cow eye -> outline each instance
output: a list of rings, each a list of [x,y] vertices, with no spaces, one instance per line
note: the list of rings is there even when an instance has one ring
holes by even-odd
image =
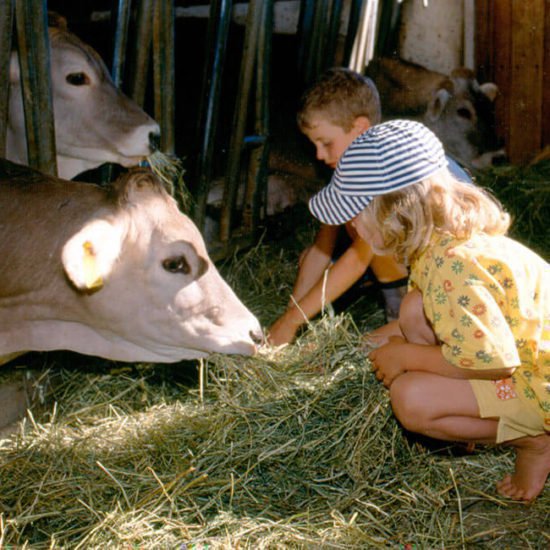
[[[472,117],[471,112],[466,108],[459,108],[457,111],[458,116],[465,119],[470,120]]]
[[[81,72],[71,73],[66,76],[66,81],[70,84],[76,86],[80,86],[87,85],[91,82],[88,77],[85,73]]]
[[[176,256],[178,257],[173,257],[163,260],[162,265],[165,270],[171,273],[179,273],[188,274],[192,271],[185,257],[183,256]]]

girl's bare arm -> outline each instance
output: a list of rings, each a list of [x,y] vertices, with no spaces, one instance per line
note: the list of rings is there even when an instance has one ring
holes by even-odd
[[[386,386],[390,386],[394,379],[404,372],[413,371],[427,372],[450,378],[463,379],[482,379],[493,380],[505,378],[512,375],[515,368],[490,369],[484,370],[460,368],[453,365],[444,358],[441,347],[437,345],[425,345],[409,343],[402,338],[392,336],[388,343],[372,351],[369,356],[378,378],[383,381]]]

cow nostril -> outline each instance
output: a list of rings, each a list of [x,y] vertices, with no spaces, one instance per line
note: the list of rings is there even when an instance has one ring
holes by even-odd
[[[150,132],[148,136],[149,140],[149,144],[152,151],[156,151],[160,149],[160,133]]]
[[[255,330],[251,330],[249,333],[250,337],[255,344],[259,345],[265,343],[265,337],[263,333],[264,332],[259,329]]]

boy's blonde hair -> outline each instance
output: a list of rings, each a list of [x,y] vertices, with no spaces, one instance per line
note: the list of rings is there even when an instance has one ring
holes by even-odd
[[[317,115],[325,117],[330,123],[340,127],[348,132],[357,118],[362,116],[367,117],[372,125],[378,124],[381,120],[381,110],[379,94],[373,81],[369,78],[347,68],[337,67],[328,70],[303,94],[297,116],[298,125],[301,131],[311,128],[311,119]]]
[[[385,249],[378,251],[386,254],[393,253],[401,260],[410,263],[427,247],[434,232],[448,233],[460,239],[467,239],[474,234],[502,235],[506,233],[510,224],[510,217],[503,209],[500,203],[487,191],[475,185],[456,180],[447,169],[442,169],[431,177],[397,191],[375,197],[362,213],[364,223],[377,228],[381,233]]]

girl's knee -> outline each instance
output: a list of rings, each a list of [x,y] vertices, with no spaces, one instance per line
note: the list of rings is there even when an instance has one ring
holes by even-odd
[[[421,386],[418,382],[416,373],[405,373],[395,379],[390,388],[390,399],[393,411],[396,417],[403,427],[410,431],[419,432],[424,424],[426,411],[425,394],[421,390]]]

